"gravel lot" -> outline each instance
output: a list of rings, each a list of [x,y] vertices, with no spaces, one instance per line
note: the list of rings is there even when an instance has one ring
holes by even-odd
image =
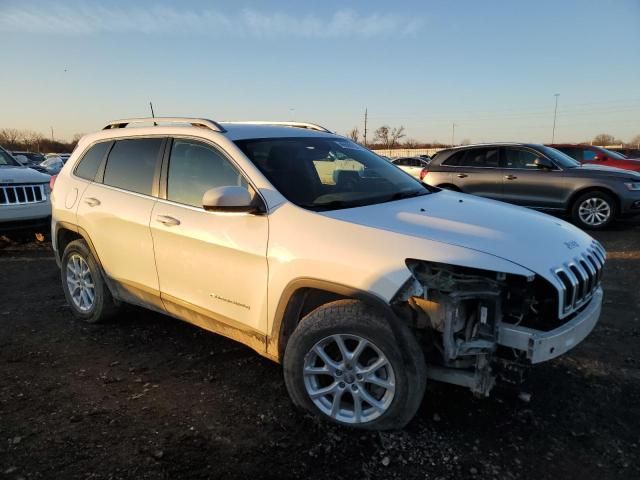
[[[432,382],[416,419],[401,433],[364,433],[326,425],[291,408],[279,367],[235,342],[157,314],[131,308],[116,321],[105,325],[87,325],[72,319],[60,286],[59,273],[48,244],[0,244],[0,478],[116,479],[121,478],[394,478],[461,479],[465,478],[586,479],[640,478],[640,223],[634,222],[595,235],[610,253],[605,279],[606,296],[603,317],[593,334],[569,355],[534,369],[522,391],[532,394],[529,402],[519,398],[520,391],[499,390],[489,399],[477,399],[464,389]]]

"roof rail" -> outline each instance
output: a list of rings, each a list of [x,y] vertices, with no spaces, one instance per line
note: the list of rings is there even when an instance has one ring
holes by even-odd
[[[102,130],[121,128],[124,128],[133,123],[153,123],[155,127],[159,123],[184,123],[189,124],[195,127],[201,127],[208,128],[214,131],[223,133],[227,131],[218,123],[212,120],[200,118],[180,117],[148,117],[144,118],[134,118],[117,120],[109,122]]]
[[[282,121],[233,121],[231,122],[225,122],[223,123],[236,124],[259,125],[288,126],[289,127],[300,128],[319,131],[327,133],[335,133],[322,126],[312,123],[304,122]]]

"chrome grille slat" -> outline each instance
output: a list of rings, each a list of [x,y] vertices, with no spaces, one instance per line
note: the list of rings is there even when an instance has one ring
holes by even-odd
[[[46,201],[46,194],[44,184],[28,184],[26,185],[4,185],[0,186],[0,205],[20,205],[36,203]]]
[[[599,287],[605,262],[606,253],[602,247],[594,241],[585,251],[557,268],[551,269],[557,281],[559,288],[559,310],[560,318],[565,317],[588,302],[592,297],[595,290]]]

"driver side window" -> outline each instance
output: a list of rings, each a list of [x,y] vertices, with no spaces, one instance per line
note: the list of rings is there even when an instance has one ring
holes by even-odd
[[[514,169],[526,169],[537,170],[538,168],[534,161],[540,157],[533,152],[526,150],[507,148],[505,151],[505,168]]]
[[[179,203],[198,207],[202,207],[202,197],[207,190],[214,188],[226,186],[243,186],[247,188],[248,184],[244,178],[228,159],[212,147],[203,143],[190,140],[174,139],[170,155],[167,176],[167,199]]]

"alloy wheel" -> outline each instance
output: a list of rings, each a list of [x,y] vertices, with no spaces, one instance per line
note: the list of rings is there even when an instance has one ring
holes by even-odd
[[[68,290],[75,307],[82,312],[87,312],[91,310],[94,304],[95,298],[95,286],[89,266],[86,261],[81,255],[74,253],[69,257],[66,267],[66,278]]]
[[[347,334],[335,334],[318,341],[305,357],[304,368],[304,384],[310,399],[321,411],[333,419],[342,423],[356,424],[369,422],[379,417],[387,411],[393,400],[396,388],[395,375],[390,361],[379,348],[370,341],[357,335]]]
[[[579,206],[578,214],[581,221],[587,225],[594,227],[600,226],[608,222],[612,211],[611,207],[607,201],[598,197],[593,197],[585,199]]]

